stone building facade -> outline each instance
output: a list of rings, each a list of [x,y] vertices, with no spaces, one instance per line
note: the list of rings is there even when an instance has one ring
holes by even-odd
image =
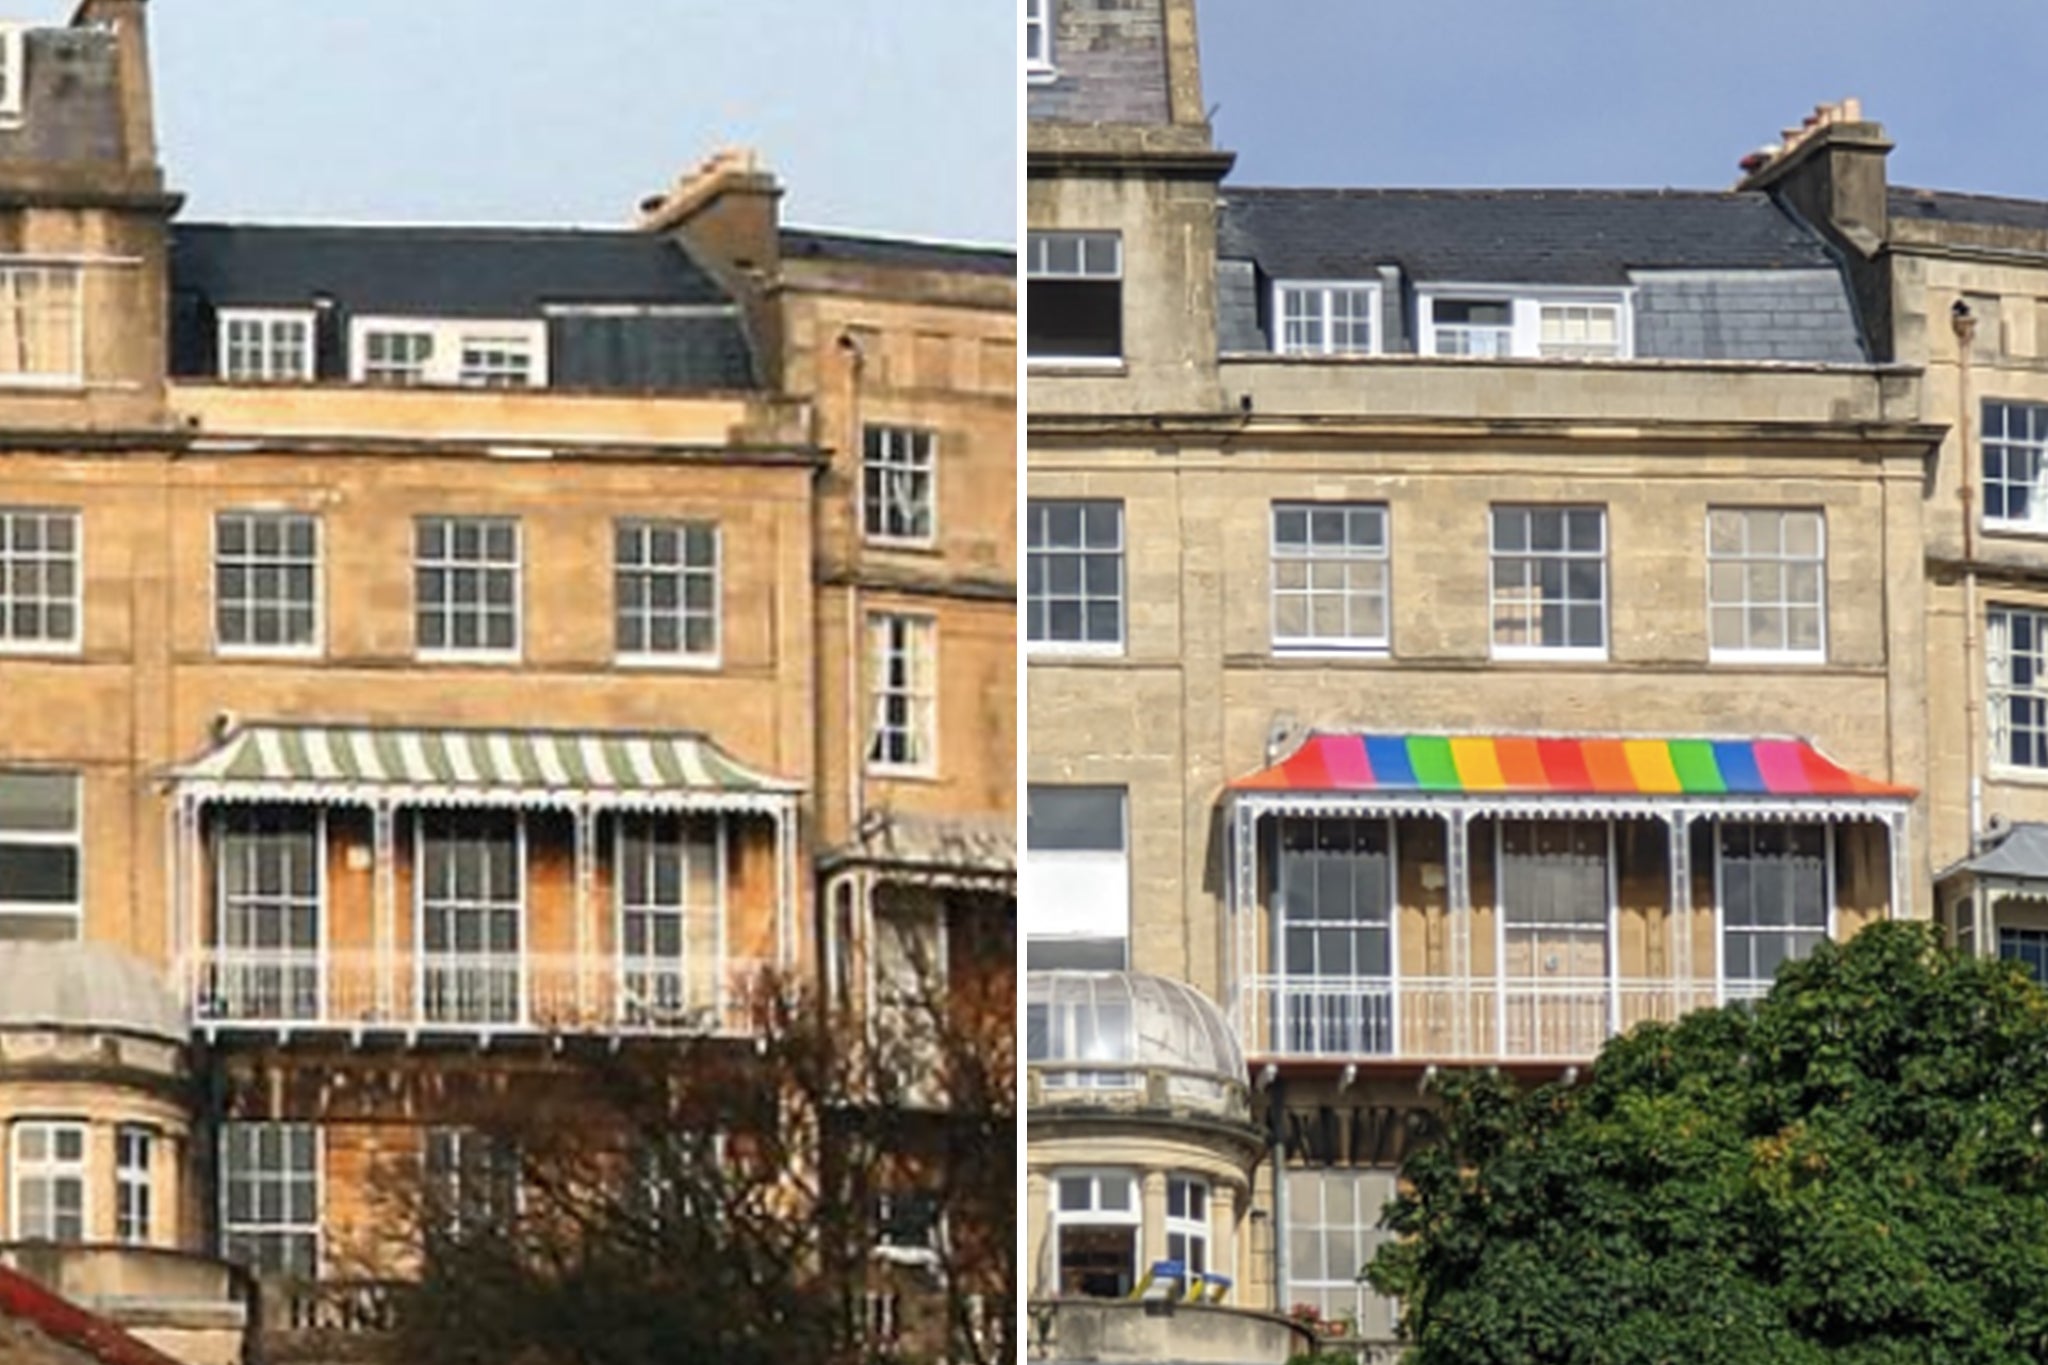
[[[535,1083],[564,1048],[748,1042],[752,985],[774,969],[873,1009],[935,966],[943,984],[1006,995],[1013,977],[1015,286],[1010,252],[785,226],[775,177],[741,153],[711,158],[615,230],[222,226],[183,221],[155,152],[144,0],[88,0],[69,28],[0,28],[0,402],[0,945],[14,979],[57,982],[34,1018],[0,1017],[0,1242],[228,1260],[288,1290],[270,1327],[374,1319],[337,1281],[375,1271],[391,1230],[378,1173],[394,1161],[467,1170],[461,1096]],[[90,1009],[112,980],[149,987],[112,1028],[136,1063],[97,1090],[22,1091],[11,1072],[52,1034],[55,1060],[111,1027]]]
[[[1881,917],[1959,916],[1971,846],[1955,727],[1999,706],[1968,701],[1958,666],[1958,442],[1950,300],[1919,275],[2008,261],[2018,228],[1948,227],[1938,249],[1926,220],[1992,217],[1956,195],[1902,227],[1901,192],[1867,184],[1872,128],[1835,129],[1846,149],[1814,189],[1790,159],[1728,191],[1427,191],[1237,187],[1203,119],[1193,1],[1050,0],[1028,9],[1026,650],[1029,736],[1025,871],[1031,1089],[1028,1286],[1046,1317],[1040,1355],[1063,1359],[1057,1321],[1095,1292],[1307,1319],[1366,1356],[1392,1349],[1395,1309],[1357,1282],[1403,1152],[1431,1134],[1427,1079],[1437,1067],[1484,1064],[1551,1078],[1589,1062],[1612,1032],[1766,990],[1778,963]],[[1131,1134],[1129,1110],[1192,1132],[1214,1129],[1120,1004],[1129,975],[1185,982],[1220,1010],[1242,1052],[1262,1149],[1226,1180]],[[1203,1211],[1103,1206],[1103,1188],[1146,1190],[1154,1179],[1204,1188]],[[2009,325],[1997,379],[2008,404],[2028,399],[2029,330]],[[2009,764],[1985,773],[1987,801],[2018,822],[2029,790]],[[2007,321],[2034,306],[2024,279],[1976,275]],[[1133,89],[1090,93],[1091,72],[1138,69]],[[2008,679],[2001,744],[2031,724]],[[1093,1146],[1076,1145],[1076,1110],[1099,1113]],[[1097,1039],[1087,1083],[1073,1065],[1078,1038]],[[1131,1229],[1102,1266],[1107,1227]]]

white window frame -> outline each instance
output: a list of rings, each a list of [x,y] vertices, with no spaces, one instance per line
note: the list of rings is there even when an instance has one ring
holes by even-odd
[[[84,1119],[40,1116],[15,1118],[10,1125],[9,1178],[10,1241],[33,1241],[71,1246],[93,1240],[93,1201],[89,1173],[92,1153],[91,1128]],[[49,1182],[51,1217],[54,1223],[56,1189],[63,1183],[75,1184],[78,1193],[79,1233],[75,1239],[62,1236],[56,1228],[31,1232],[25,1225],[24,1185],[33,1180]],[[23,1137],[32,1131],[42,1134],[49,1155],[33,1162],[22,1154]],[[65,1160],[54,1154],[60,1136],[76,1136],[80,1155],[74,1160]]]
[[[1111,1167],[1058,1168],[1050,1172],[1049,1218],[1051,1223],[1050,1263],[1054,1282],[1048,1287],[1053,1297],[1065,1296],[1061,1280],[1063,1231],[1068,1227],[1105,1227],[1132,1229],[1132,1280],[1135,1285],[1145,1272],[1144,1203],[1143,1183],[1139,1170]],[[1090,1207],[1070,1210],[1063,1207],[1063,1186],[1067,1180],[1089,1180]],[[1104,1208],[1102,1197],[1104,1180],[1122,1181],[1130,1195],[1127,1209]]]
[[[378,381],[389,387],[545,389],[550,381],[547,321],[538,319],[457,319],[383,314],[358,316],[350,319],[348,336],[349,378],[355,384],[371,384],[368,343],[372,334],[396,334],[429,338],[430,353],[418,370],[418,379],[404,382]],[[528,358],[528,383],[522,386],[495,386],[481,383],[465,362],[465,352],[484,346],[518,349]]]
[[[422,1133],[421,1166],[424,1187],[431,1199],[441,1200],[440,1212],[450,1216],[443,1230],[452,1234],[461,1232],[471,1185],[488,1185],[494,1175],[510,1179],[510,1207],[503,1212],[515,1220],[526,1208],[526,1194],[523,1177],[523,1155],[517,1143],[486,1131],[460,1125],[436,1124],[427,1126]],[[510,1161],[510,1172],[490,1170],[492,1163]],[[487,1189],[482,1196],[488,1200],[494,1195]]]
[[[1584,503],[1501,502],[1486,506],[1488,551],[1487,564],[1488,604],[1487,624],[1491,659],[1499,661],[1562,661],[1605,662],[1609,657],[1612,643],[1613,601],[1611,565],[1612,545],[1609,510],[1604,504]],[[1600,518],[1601,542],[1597,557],[1601,573],[1601,642],[1599,646],[1504,644],[1497,640],[1495,565],[1501,558],[1526,559],[1557,558],[1569,561],[1596,558],[1590,551],[1502,550],[1495,543],[1495,513],[1502,511],[1544,512],[1596,512]]]
[[[1724,889],[1725,856],[1722,837],[1724,825],[1739,825],[1754,829],[1760,825],[1777,824],[1817,828],[1822,843],[1824,915],[1823,939],[1839,942],[1835,825],[1820,821],[1800,821],[1759,819],[1716,819],[1711,822],[1714,866],[1714,958],[1716,987],[1719,1000],[1758,998],[1768,992],[1774,981],[1750,977],[1731,979],[1726,958],[1727,935],[1730,931],[1727,900]],[[1740,930],[1754,936],[1798,931],[1800,926],[1788,923],[1777,925],[1748,924]]]
[[[1166,1260],[1179,1260],[1187,1272],[1205,1274],[1214,1268],[1210,1253],[1213,1234],[1211,1219],[1213,1205],[1211,1184],[1206,1178],[1188,1173],[1174,1172],[1167,1175],[1165,1231]],[[1173,1214],[1177,1186],[1184,1201],[1201,1203],[1200,1216],[1191,1213]],[[1177,1257],[1173,1253],[1173,1239],[1177,1237],[1184,1239],[1184,1255]],[[1191,1264],[1186,1251],[1200,1247],[1200,1265]]]
[[[521,517],[486,513],[434,513],[412,518],[413,626],[415,659],[425,662],[515,663],[522,659],[524,642],[524,529]],[[421,644],[418,576],[425,568],[437,568],[444,572],[470,568],[485,573],[507,569],[507,562],[486,556],[475,560],[456,559],[453,548],[455,527],[471,521],[487,529],[496,523],[510,526],[512,534],[512,557],[508,565],[512,576],[512,613],[513,641],[510,647],[483,645],[467,647],[445,643],[432,647]],[[440,521],[446,528],[442,557],[431,561],[420,558],[418,536],[422,524]],[[458,606],[452,596],[444,593],[441,606],[451,622]],[[490,604],[481,600],[470,609],[481,611]]]
[[[1121,369],[1126,363],[1129,338],[1124,314],[1125,258],[1122,232],[1115,230],[1089,229],[1048,229],[1027,231],[1026,262],[1027,304],[1030,284],[1038,280],[1114,281],[1118,288],[1119,319],[1116,355],[1096,356],[1030,352],[1028,331],[1026,339],[1027,367]],[[1053,239],[1077,239],[1078,269],[1057,271],[1050,263],[1050,249]],[[1112,264],[1106,269],[1091,268],[1091,243],[1107,241],[1112,249]]]
[[[0,23],[0,127],[20,127],[24,120],[26,103],[25,26],[17,22]]]
[[[716,670],[722,666],[724,565],[722,527],[717,521],[707,518],[624,517],[612,522],[613,570],[612,636],[615,662],[622,666]],[[619,647],[623,579],[629,574],[641,576],[651,584],[656,577],[674,577],[677,581],[677,649],[668,651],[644,648],[629,650]],[[618,556],[620,533],[632,527],[641,531],[672,530],[679,538],[679,561],[676,565],[623,564]],[[712,590],[708,619],[712,636],[708,650],[690,650],[688,624],[693,617],[704,618],[708,614],[688,606],[688,585],[692,579],[709,574]],[[688,535],[693,531],[708,531],[711,541],[711,561],[708,567],[688,563]],[[645,603],[634,611],[646,623],[649,639],[653,620],[662,610]]]
[[[312,911],[315,929],[311,946],[267,949],[226,942],[231,910],[248,911],[260,906],[288,913],[307,907],[290,894],[246,892],[239,897],[240,906],[231,906],[228,871],[237,852],[231,845],[251,832],[218,824],[212,827],[211,849],[214,881],[213,919],[207,945],[212,961],[212,988],[224,1019],[285,1023],[316,1022],[328,1019],[329,957],[331,928],[327,860],[329,851],[327,810],[311,809],[309,864],[313,877]],[[297,985],[309,969],[312,975],[311,1012],[246,1013],[239,1007],[262,992],[242,989],[241,982],[253,980],[263,986],[268,975],[276,972],[277,988],[284,999],[298,999]],[[258,806],[228,808],[255,811]]]
[[[715,971],[722,971],[726,958],[725,902],[728,867],[723,820],[708,839],[694,838],[689,812],[619,812],[612,823],[613,938],[623,1023],[630,1026],[655,1026],[682,1021],[659,994],[665,986],[672,986],[683,1017],[704,1009],[715,1003],[693,997],[691,934],[701,915],[713,916]],[[630,901],[625,871],[629,836],[639,824],[644,845],[651,851],[672,848],[678,863],[678,897],[672,905],[649,893],[642,901]],[[636,914],[652,920],[671,918],[677,920],[678,953],[672,958],[650,951],[635,954],[627,951],[626,918]],[[709,859],[712,901],[703,905],[692,900],[692,876],[701,859]],[[673,845],[665,837],[664,822],[673,823]],[[650,1004],[650,985],[656,996]]]
[[[224,1123],[219,1130],[218,1226],[220,1231],[220,1251],[225,1256],[232,1237],[239,1233],[255,1237],[266,1235],[303,1236],[311,1238],[313,1275],[317,1278],[325,1271],[324,1215],[327,1205],[325,1128],[318,1123],[274,1120],[246,1120]],[[313,1220],[309,1223],[292,1221],[289,1217],[276,1222],[236,1222],[230,1217],[233,1174],[230,1169],[231,1136],[240,1129],[279,1128],[288,1136],[291,1130],[305,1130],[311,1134],[311,1172],[313,1187]],[[298,1174],[292,1168],[254,1172],[253,1180],[290,1185]]]
[[[1027,79],[1040,82],[1051,80],[1055,74],[1053,47],[1053,9],[1058,0],[1024,0],[1022,56]]]
[[[1026,650],[1027,654],[1111,657],[1125,654],[1129,637],[1129,556],[1128,509],[1123,500],[1085,497],[1028,498],[1026,512],[1025,549],[1028,579],[1024,590]],[[1087,560],[1099,556],[1114,556],[1117,566],[1117,637],[1111,640],[1036,638],[1031,636],[1033,595],[1029,586],[1028,569],[1032,556],[1045,556],[1047,573],[1054,558],[1071,557],[1082,560],[1083,586],[1078,599],[1060,595],[1059,600],[1075,600],[1081,604],[1084,638],[1088,605],[1105,600],[1090,593],[1085,584]],[[1114,508],[1117,534],[1114,547],[1062,546],[1034,543],[1038,525],[1038,510],[1062,504],[1075,504],[1087,509],[1103,507]],[[1047,589],[1036,595],[1051,600],[1054,596]]]
[[[1027,939],[1091,941],[1116,937],[1124,943],[1127,963],[1132,927],[1132,829],[1130,788],[1125,785],[1105,783],[1031,783],[1027,788],[1025,843],[1022,868],[1028,892],[1024,902],[1034,908],[1025,928]],[[1032,844],[1028,809],[1035,794],[1080,791],[1116,794],[1119,820],[1116,849],[1039,847]],[[1054,929],[1043,928],[1046,910],[1057,907],[1063,911]],[[1113,904],[1095,898],[1109,896],[1114,887]],[[1114,918],[1116,934],[1105,932]]]
[[[1271,645],[1276,654],[1386,657],[1391,651],[1392,607],[1391,514],[1385,502],[1325,502],[1275,499],[1269,506],[1269,549]],[[1343,597],[1348,621],[1350,599],[1355,595],[1373,596],[1371,589],[1358,589],[1349,584],[1353,565],[1379,565],[1382,630],[1378,636],[1360,635],[1325,636],[1313,632],[1314,604],[1319,597]],[[1340,589],[1319,589],[1312,582],[1305,588],[1283,588],[1279,581],[1282,560],[1302,563],[1312,578],[1315,564],[1334,564],[1345,568],[1346,586]],[[1313,519],[1317,512],[1342,514],[1346,519],[1347,537],[1343,547],[1319,549],[1313,539]],[[1352,516],[1374,514],[1380,523],[1379,551],[1352,548],[1347,534]],[[1308,606],[1309,632],[1298,635],[1283,635],[1280,622],[1281,599],[1301,597]],[[1310,518],[1310,539],[1299,546],[1284,545],[1280,537],[1281,514],[1298,512]]]
[[[352,326],[351,357],[351,379],[355,382],[382,387],[414,387],[426,385],[440,349],[435,331],[431,326],[403,326],[395,323],[388,326]],[[373,358],[370,353],[372,344],[381,340],[407,344],[423,343],[422,353],[415,359],[402,362],[389,357]]]
[[[2001,534],[2039,536],[2048,535],[2048,404],[2002,399],[1985,399],[1980,405],[1979,448],[1975,455],[1983,493],[1979,513],[1984,530]],[[2008,478],[2013,460],[2031,461],[2035,476],[2029,488],[2030,515],[2023,518],[1991,514],[1991,486],[2009,487],[2027,485],[2027,481]],[[2009,434],[2015,414],[2023,419],[2027,432],[2016,437]],[[1989,465],[1994,451],[2000,455],[2000,477],[1994,479]],[[2000,433],[1996,438],[1991,435],[1993,409],[2000,410]]]
[[[0,915],[70,920],[72,929],[71,942],[83,938],[83,909],[86,902],[87,862],[84,851],[84,830],[86,826],[85,789],[81,776],[78,772],[11,766],[0,767],[0,779],[13,774],[68,778],[73,788],[74,827],[67,831],[21,830],[0,829],[0,843],[23,846],[66,847],[75,850],[76,898],[69,906],[56,903],[10,900],[0,886]]]
[[[487,974],[502,970],[501,954],[487,946],[474,952],[451,949],[430,950],[426,946],[425,923],[429,900],[426,882],[427,816],[433,812],[419,812],[413,821],[412,878],[413,918],[413,990],[419,1024],[436,1029],[485,1033],[523,1030],[531,1025],[533,1004],[531,979],[533,943],[528,824],[525,811],[512,807],[448,808],[448,814],[510,815],[513,829],[515,902],[510,905],[498,901],[453,899],[435,902],[455,912],[481,909],[488,915],[511,907],[517,915],[518,943],[509,955],[516,958],[516,1009],[511,1019],[428,1017],[428,975],[430,966],[445,972],[473,971]]]
[[[78,509],[27,505],[0,506],[0,574],[6,574],[16,561],[17,553],[12,547],[17,521],[33,518],[39,523],[41,547],[32,553],[45,578],[52,565],[68,557],[52,554],[47,547],[49,526],[60,520],[69,524],[71,543],[68,558],[71,574],[71,592],[65,597],[42,592],[35,600],[44,619],[52,607],[69,607],[72,627],[68,638],[16,639],[12,634],[11,612],[15,602],[10,586],[0,587],[0,612],[8,615],[0,624],[0,655],[79,655],[83,650],[83,626],[86,559],[85,518]]]
[[[85,385],[85,272],[76,260],[19,255],[0,257],[0,317],[12,309],[17,333],[27,329],[32,316],[28,303],[21,298],[21,287],[30,277],[36,278],[45,296],[35,300],[38,307],[68,309],[69,344],[62,369],[0,369],[0,388],[77,388]],[[65,297],[52,302],[51,287],[62,280]]]
[[[1291,1184],[1288,1194],[1290,1234],[1311,1238],[1315,1254],[1314,1264],[1294,1263],[1289,1289],[1296,1299],[1316,1305],[1324,1318],[1350,1318],[1366,1328],[1369,1300],[1379,1300],[1389,1321],[1397,1317],[1398,1310],[1358,1277],[1357,1268],[1367,1263],[1379,1248],[1395,1238],[1379,1226],[1380,1201],[1369,1192],[1374,1183],[1382,1183],[1392,1194],[1391,1172],[1385,1168],[1336,1165],[1326,1166],[1297,1165],[1284,1168],[1278,1178],[1291,1181],[1313,1179],[1315,1198],[1312,1207],[1302,1188]],[[1331,1184],[1347,1185],[1348,1212],[1333,1217]],[[1334,1233],[1350,1239],[1353,1249],[1347,1256],[1332,1251],[1331,1239]],[[1310,1276],[1311,1268],[1323,1273]]]
[[[2037,780],[2048,779],[2048,606],[1993,601],[1985,607],[1985,733],[1981,740],[1988,748],[1991,771],[1999,775]],[[2016,699],[2031,702],[2041,720],[2024,728],[2041,736],[2033,746],[2044,758],[2040,764],[2014,762],[2011,756],[2012,722],[2010,707]],[[2012,684],[2012,619],[2019,617],[2029,618],[2034,647],[2028,651],[2034,680],[2023,688]]]
[[[1563,363],[1597,363],[1635,358],[1635,339],[1633,321],[1634,288],[1600,290],[1444,283],[1417,289],[1418,350],[1421,355],[1474,360],[1500,358],[1550,359]],[[1544,357],[1541,324],[1545,306],[1610,307],[1616,311],[1618,351],[1614,357]],[[1498,356],[1461,354],[1438,350],[1435,311],[1437,302],[1501,303],[1509,306],[1508,350]]]
[[[229,507],[216,510],[211,523],[211,626],[215,652],[223,657],[254,658],[318,658],[324,651],[324,523],[319,513],[283,508]],[[294,567],[309,567],[312,573],[311,610],[311,638],[305,642],[273,644],[228,642],[221,634],[220,570],[225,567],[221,539],[222,522],[233,517],[247,523],[248,540],[235,562],[250,576],[260,567],[282,572]],[[254,531],[257,521],[279,520],[286,547],[278,556],[262,559],[254,548]],[[300,521],[311,525],[313,537],[310,561],[293,556],[288,549],[289,524]],[[242,600],[246,609],[259,601],[250,587]],[[295,604],[287,596],[277,601],[277,609],[284,610]]]
[[[223,308],[217,316],[217,370],[220,381],[237,384],[270,383],[312,383],[317,374],[317,315],[312,309],[257,308]],[[232,339],[236,325],[250,325],[260,329],[258,348],[260,362],[252,372],[236,373],[234,365],[235,346]],[[302,329],[299,367],[288,370],[278,364],[279,331],[294,327]]]
[[[155,1129],[138,1124],[121,1124],[115,1130],[114,1206],[115,1210],[115,1241],[130,1245],[149,1245],[154,1239],[156,1226],[154,1169],[155,1150],[159,1135]]]
[[[937,433],[928,428],[901,424],[873,423],[863,428],[861,496],[861,523],[864,542],[880,547],[929,549],[937,543],[939,512],[939,455]],[[921,504],[901,492],[922,477],[924,490],[921,507],[925,529],[920,533],[898,533],[886,529],[893,517],[914,520]]]
[[[1707,632],[1710,662],[1756,664],[1824,664],[1828,659],[1827,524],[1824,510],[1808,506],[1711,505],[1707,510],[1704,527],[1707,574]],[[1819,600],[1810,606],[1819,613],[1818,645],[1813,649],[1728,647],[1716,644],[1714,624],[1716,610],[1747,610],[1752,607],[1774,607],[1782,611],[1807,608],[1809,604],[1790,602],[1782,578],[1793,566],[1810,565],[1818,572]],[[1748,547],[1749,521],[1751,514],[1812,516],[1816,526],[1816,553],[1808,559],[1785,552],[1751,552]],[[1714,594],[1714,568],[1722,563],[1746,567],[1752,564],[1776,565],[1781,573],[1780,597],[1775,602],[1750,601],[1746,581],[1740,601],[1718,601]],[[1717,552],[1714,547],[1713,522],[1716,514],[1734,514],[1743,518],[1744,549],[1736,553]]]
[[[940,739],[939,688],[939,633],[936,615],[889,610],[867,613],[870,719],[865,760],[869,773],[893,777],[932,777],[938,772]],[[910,756],[899,759],[886,756],[882,751],[889,736],[901,734]],[[906,721],[900,726],[891,721],[891,709],[899,701],[906,709]],[[892,679],[899,657],[906,677],[900,687]]]
[[[1271,296],[1272,344],[1275,353],[1284,355],[1335,356],[1378,355],[1382,350],[1382,298],[1380,282],[1363,280],[1288,280],[1273,281]],[[1365,296],[1369,343],[1365,348],[1340,347],[1335,344],[1334,296],[1341,293],[1361,293]],[[1322,340],[1315,346],[1290,345],[1287,338],[1288,301],[1290,294],[1314,295],[1317,300]]]

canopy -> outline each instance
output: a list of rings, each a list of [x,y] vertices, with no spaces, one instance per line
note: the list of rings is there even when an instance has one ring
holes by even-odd
[[[631,733],[600,731],[437,729],[330,725],[252,724],[232,730],[204,755],[170,774],[178,789],[201,799],[341,802],[387,800],[420,804],[780,809],[800,788],[745,766],[702,735],[687,732]]]
[[[1721,739],[1410,735],[1314,733],[1282,761],[1230,783],[1235,791],[1487,793],[1558,795],[1833,797],[1911,798],[1913,789],[1863,777],[1840,766],[1803,740],[1786,738]]]

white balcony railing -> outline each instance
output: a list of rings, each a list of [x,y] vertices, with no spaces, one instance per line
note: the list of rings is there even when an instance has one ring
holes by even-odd
[[[554,954],[263,950],[221,949],[204,952],[181,973],[196,1025],[213,1028],[378,1028],[478,1032],[543,1032],[748,1033],[768,962],[731,958],[721,964]]]
[[[1529,978],[1306,977],[1258,976],[1244,982],[1238,999],[1237,1028],[1249,1055],[1438,1061],[1485,1060],[1587,1061],[1608,1038],[1648,1020],[1671,1022],[1689,1011],[1762,994],[1769,983],[1557,977]]]

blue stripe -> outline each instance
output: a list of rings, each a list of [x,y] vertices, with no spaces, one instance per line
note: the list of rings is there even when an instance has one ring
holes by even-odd
[[[1714,755],[1728,794],[1737,795],[1770,794],[1756,763],[1752,746],[1746,742],[1714,742],[1713,747]]]
[[[1419,785],[1408,754],[1406,737],[1378,736],[1365,736],[1367,756],[1377,788],[1414,789]]]

